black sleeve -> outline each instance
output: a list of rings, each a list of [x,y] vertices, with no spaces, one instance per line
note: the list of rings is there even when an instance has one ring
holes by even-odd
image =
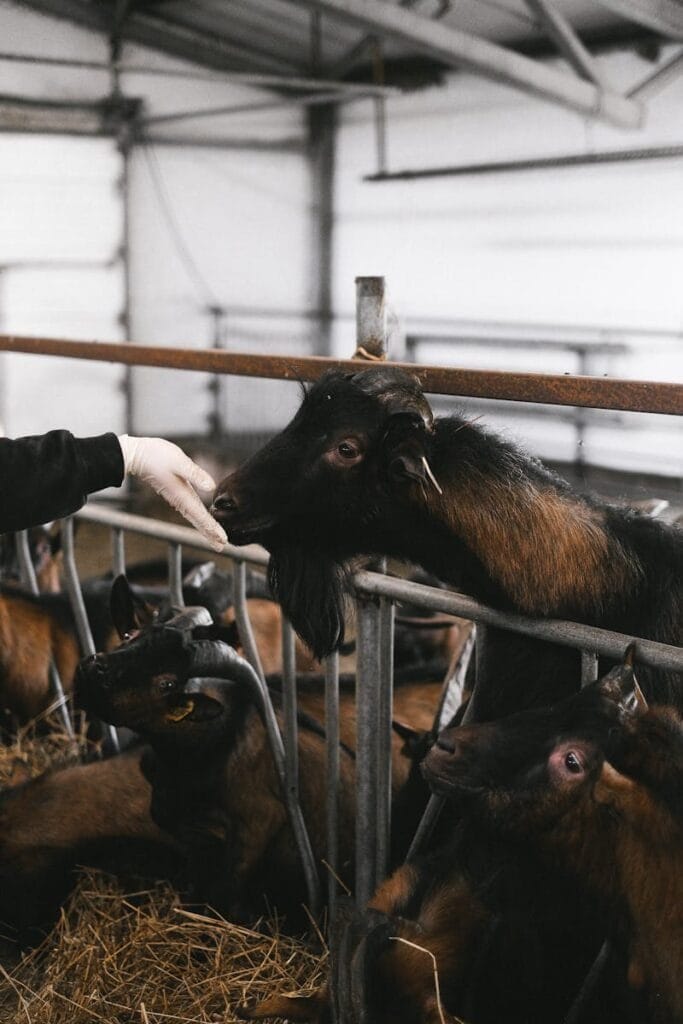
[[[14,439],[0,438],[0,533],[19,530],[68,515],[82,507],[88,495],[105,487],[121,485],[124,474],[123,458],[118,438],[112,433],[81,439],[64,430],[53,430],[41,436]]]

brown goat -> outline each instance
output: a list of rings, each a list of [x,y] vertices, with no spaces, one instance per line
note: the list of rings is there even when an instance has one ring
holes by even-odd
[[[683,883],[681,879],[682,836],[683,732],[679,715],[665,708],[634,715],[631,682],[618,672],[551,709],[521,713],[499,722],[446,730],[425,763],[429,782],[453,801],[459,822],[446,846],[401,868],[381,886],[368,907],[381,922],[367,966],[370,1018],[378,1024],[435,1024],[456,1015],[480,1024],[532,1022],[562,1023],[611,922],[617,948],[614,971],[593,996],[586,1019],[613,1022],[636,1019],[643,1024],[679,1024],[683,1007]],[[328,997],[323,989],[311,997],[272,997],[244,1015],[253,1018],[281,1016],[294,1020],[329,1021]],[[627,991],[626,975],[631,984],[645,986],[653,998],[648,1006]],[[435,988],[434,969],[438,971],[440,991]]]
[[[159,851],[176,849],[175,841],[154,823],[150,814],[151,787],[140,770],[142,750],[138,749],[107,760],[52,771],[24,784],[4,790],[0,795],[0,920],[16,931],[21,943],[38,938],[41,925],[49,924],[70,886],[77,863],[97,863],[102,855],[117,849],[119,856],[123,846],[151,844],[156,852],[153,861],[158,872]]]

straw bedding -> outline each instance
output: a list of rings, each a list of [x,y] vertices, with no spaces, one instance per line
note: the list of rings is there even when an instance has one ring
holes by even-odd
[[[324,979],[326,957],[317,938],[300,940],[280,933],[276,920],[263,922],[256,931],[229,923],[208,911],[199,913],[182,906],[179,895],[168,882],[151,881],[128,891],[122,881],[104,873],[85,869],[55,927],[41,946],[13,962],[0,959],[0,1023],[5,1024],[91,1024],[100,1020],[109,1024],[172,1024],[176,1022],[227,1022],[239,1020],[234,1010],[246,1001],[253,1002],[275,992],[293,991],[315,986]],[[0,788],[15,776],[18,764],[35,776],[52,764],[72,763],[86,747],[84,732],[80,732],[75,743],[58,731],[39,739],[24,732],[12,746],[0,746]]]

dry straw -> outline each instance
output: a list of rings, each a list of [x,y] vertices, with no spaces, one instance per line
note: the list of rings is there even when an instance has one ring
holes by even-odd
[[[0,1019],[6,1024],[134,1024],[172,1024],[176,1022],[227,1022],[239,1020],[234,1009],[277,993],[311,987],[324,981],[326,957],[305,942],[280,934],[272,921],[261,930],[246,929],[209,914],[193,913],[181,907],[175,890],[163,882],[148,890],[126,894],[117,881],[102,873],[87,873],[79,884],[56,926],[41,947],[24,957],[11,972],[0,968]]]
[[[277,993],[318,986],[325,978],[326,958],[317,940],[297,940],[280,932],[276,921],[265,922],[257,929],[243,928],[210,913],[195,913],[183,907],[176,891],[167,882],[146,883],[135,892],[127,892],[120,881],[102,872],[85,871],[54,928],[41,946],[12,965],[0,959],[0,1023],[7,1024],[174,1024],[181,1022],[229,1022],[238,1020],[234,1009]],[[76,763],[88,749],[84,728],[79,730],[75,741],[59,730],[40,737],[29,729],[19,734],[12,746],[0,746],[0,788],[55,767]]]

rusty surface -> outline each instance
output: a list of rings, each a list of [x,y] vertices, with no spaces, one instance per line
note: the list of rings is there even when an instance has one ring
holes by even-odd
[[[683,384],[609,378],[464,369],[401,363],[393,363],[416,375],[427,393],[558,405],[683,415]],[[296,356],[286,357],[194,349],[180,349],[117,343],[69,341],[46,338],[0,335],[0,351],[17,352],[166,368],[243,376],[315,381],[330,367],[358,372],[358,361]]]

